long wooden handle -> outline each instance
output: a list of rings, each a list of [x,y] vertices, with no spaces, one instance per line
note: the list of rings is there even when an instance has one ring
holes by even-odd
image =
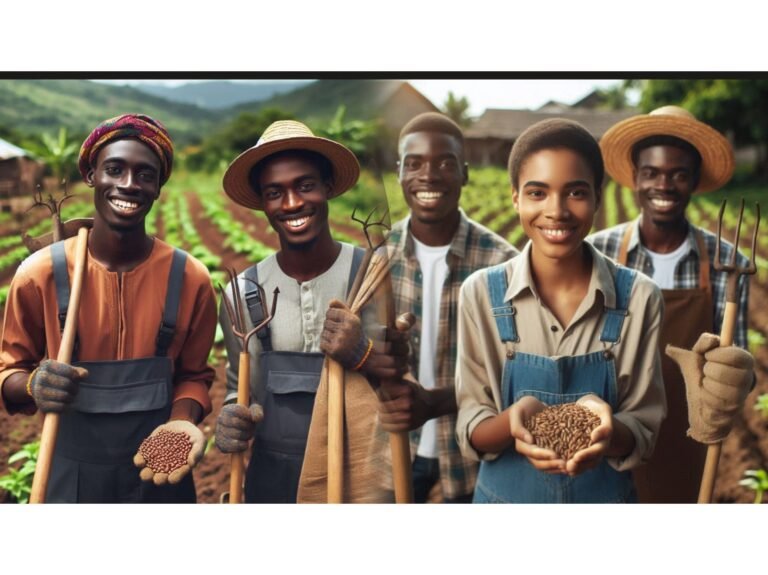
[[[244,460],[244,453],[233,453],[231,456],[231,468],[230,479],[229,504],[239,504],[243,502]],[[238,391],[237,404],[249,407],[250,361],[249,355],[247,351],[241,351],[239,358],[238,385]]]
[[[64,330],[57,357],[58,362],[70,364],[74,345],[87,253],[88,228],[83,227],[78,230],[75,249],[75,257],[74,274],[67,315]],[[60,413],[47,413],[44,419],[37,462],[30,497],[30,503],[44,503],[50,473],[53,454],[56,442],[60,418]]]
[[[414,499],[413,494],[412,465],[410,449],[410,438],[408,432],[392,432],[390,436],[390,446],[392,458],[395,499],[396,503],[412,503]],[[396,319],[395,326],[398,331],[407,331],[411,326],[415,318],[412,314],[403,314]]]
[[[706,457],[698,499],[698,503],[711,503],[713,495],[717,469],[722,448],[722,441],[717,443],[708,445]],[[738,312],[738,304],[733,302],[726,302],[723,319],[720,337],[720,347],[726,347],[732,345],[734,336],[735,328]]]
[[[343,462],[344,440],[344,396],[345,374],[343,366],[332,359],[328,359],[328,466],[327,503],[343,503]]]

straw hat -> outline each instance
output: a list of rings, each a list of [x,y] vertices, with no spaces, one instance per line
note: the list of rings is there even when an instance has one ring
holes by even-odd
[[[223,178],[223,184],[226,194],[237,203],[252,209],[263,210],[262,198],[252,187],[249,181],[249,174],[255,165],[275,153],[288,150],[310,150],[325,156],[333,165],[333,187],[328,195],[328,199],[338,196],[354,186],[359,177],[360,167],[355,155],[346,147],[326,138],[316,137],[306,125],[296,121],[285,120],[272,123],[262,135],[256,145],[243,152],[230,164]]]
[[[695,192],[709,192],[720,188],[730,180],[734,170],[734,157],[732,148],[725,137],[707,124],[699,121],[688,111],[677,106],[664,106],[644,115],[635,116],[622,121],[611,127],[600,140],[600,144],[607,172],[622,185],[630,188],[634,188],[632,149],[637,142],[651,136],[667,135],[676,137],[686,141],[695,147],[701,155],[701,177]]]

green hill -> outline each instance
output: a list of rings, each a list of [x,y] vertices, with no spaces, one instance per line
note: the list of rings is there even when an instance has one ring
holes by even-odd
[[[45,131],[56,132],[59,126],[65,126],[74,134],[86,134],[97,124],[107,118],[126,113],[144,113],[154,117],[164,123],[177,143],[186,143],[199,140],[218,123],[219,114],[193,105],[172,102],[140,91],[128,86],[112,86],[84,80],[0,80],[0,129],[5,128],[21,134],[38,134]]]
[[[324,79],[312,83],[288,93],[280,94],[263,101],[238,105],[228,110],[227,114],[235,115],[240,112],[251,112],[266,108],[279,108],[307,122],[322,121],[332,118],[340,104],[346,105],[348,119],[372,119],[378,114],[385,99],[402,82],[395,80],[384,80],[350,79],[338,80]]]

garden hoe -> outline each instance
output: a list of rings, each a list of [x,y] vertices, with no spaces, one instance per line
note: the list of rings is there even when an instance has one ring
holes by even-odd
[[[219,283],[218,287],[232,328],[233,334],[240,340],[242,348],[239,357],[237,404],[249,408],[250,374],[250,355],[248,349],[250,338],[270,323],[274,317],[279,293],[279,288],[274,289],[271,311],[266,309],[266,300],[263,288],[258,284],[247,278],[244,280],[253,282],[259,291],[264,320],[246,333],[243,299],[238,281],[237,274],[234,269],[227,269],[233,294],[234,306],[229,300],[224,289]],[[229,503],[238,504],[243,502],[244,458],[244,453],[232,453],[231,458],[231,465]],[[227,500],[224,494],[221,501]]]
[[[42,191],[38,188],[32,208],[42,206],[50,209],[53,228],[51,232],[34,239],[23,232],[22,239],[31,253],[56,242],[77,235],[75,250],[75,262],[67,316],[57,357],[57,361],[70,364],[75,338],[79,307],[86,264],[87,254],[88,231],[94,221],[90,218],[75,219],[62,223],[60,216],[61,204],[71,196],[67,191],[64,183],[64,195],[58,202],[50,195],[46,202],[42,202]],[[47,413],[44,419],[37,462],[30,497],[30,503],[44,503],[51,466],[58,430],[60,417],[59,413]]]
[[[726,290],[726,303],[720,337],[720,347],[726,347],[732,345],[738,312],[738,281],[740,275],[751,275],[756,273],[756,243],[760,217],[759,204],[756,204],[756,221],[752,241],[751,257],[749,265],[745,267],[736,266],[736,260],[744,208],[744,202],[742,198],[732,255],[729,263],[722,263],[720,257],[720,243],[722,232],[722,222],[727,200],[723,200],[719,214],[714,268],[719,271],[725,271],[729,277]],[[697,503],[710,503],[712,499],[716,474],[723,442],[717,442],[708,446],[704,469]]]

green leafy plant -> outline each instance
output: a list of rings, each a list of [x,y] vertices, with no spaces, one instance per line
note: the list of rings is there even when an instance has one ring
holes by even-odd
[[[763,394],[758,397],[754,406],[754,410],[760,411],[763,417],[768,418],[768,394]]]
[[[756,492],[754,503],[762,503],[763,495],[766,490],[768,490],[768,472],[762,468],[758,470],[746,470],[744,474],[745,477],[738,483],[743,486],[752,489]]]
[[[24,445],[18,452],[11,455],[8,460],[9,468],[9,473],[0,478],[0,488],[7,490],[18,503],[28,503],[40,445],[38,441]],[[13,464],[21,461],[25,462],[18,468],[9,467]]]

